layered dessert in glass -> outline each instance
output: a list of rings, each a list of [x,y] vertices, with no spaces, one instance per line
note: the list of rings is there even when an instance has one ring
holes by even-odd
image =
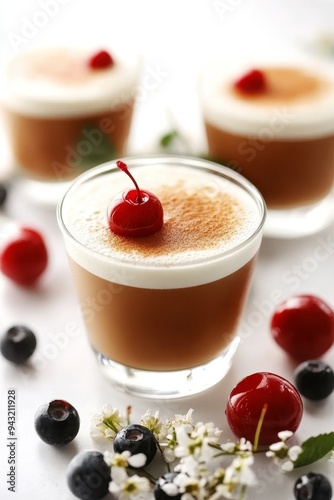
[[[261,192],[269,209],[268,224],[271,217],[285,217],[291,210],[304,208],[303,216],[332,194],[334,171],[334,73],[332,68],[313,60],[304,58],[296,60],[259,62],[238,64],[230,61],[208,67],[201,73],[200,84],[201,104],[210,158],[233,168],[250,180]],[[321,217],[327,223],[333,219],[329,209],[321,215],[316,211],[313,219]],[[285,224],[281,218],[282,224],[278,231],[284,230]]]
[[[6,70],[3,103],[6,114],[10,142],[15,163],[24,177],[43,182],[63,182],[72,179],[87,169],[125,153],[131,124],[136,89],[140,75],[141,62],[138,56],[121,57],[108,51],[77,49],[66,47],[49,47],[24,52],[14,57],[8,64]]]

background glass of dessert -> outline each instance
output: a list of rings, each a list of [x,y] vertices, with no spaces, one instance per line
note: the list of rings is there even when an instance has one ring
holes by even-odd
[[[162,229],[154,234],[141,237],[131,237],[115,235],[108,227],[107,210],[112,198],[131,184],[127,176],[111,162],[91,170],[75,180],[58,206],[58,221],[62,232],[90,343],[100,364],[115,386],[124,391],[138,396],[167,399],[192,395],[213,386],[226,375],[239,342],[238,325],[249,288],[257,254],[260,246],[265,215],[265,205],[262,197],[256,188],[239,174],[210,162],[187,157],[158,156],[154,157],[132,157],[125,161],[141,189],[147,189],[159,197],[164,210],[164,223]]]
[[[115,54],[111,51],[53,46],[25,51],[13,57],[6,65],[4,82],[3,105],[8,136],[17,175],[17,182],[31,198],[37,201],[54,204],[64,192],[69,181],[87,169],[126,153],[133,112],[135,94],[141,71],[141,58],[134,55],[128,56]]]
[[[270,237],[296,237],[314,233],[329,225],[334,219],[334,199],[333,192],[334,170],[334,72],[332,66],[304,56],[292,58],[288,56],[283,62],[278,59],[237,63],[221,59],[209,64],[200,75],[200,98],[210,159],[231,167],[250,180],[263,194],[268,210],[264,233]]]

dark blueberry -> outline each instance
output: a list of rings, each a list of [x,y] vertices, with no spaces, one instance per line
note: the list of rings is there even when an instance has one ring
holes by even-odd
[[[172,484],[174,479],[177,475],[177,472],[169,472],[159,478],[156,482],[154,489],[154,498],[157,500],[167,500],[171,498],[174,500],[180,500],[182,496],[182,493],[180,493],[177,485]]]
[[[157,450],[157,444],[153,433],[147,428],[138,424],[133,424],[124,428],[118,432],[114,440],[114,451],[120,453],[124,451],[130,451],[131,455],[142,453],[146,456],[146,466],[153,460]]]
[[[18,325],[10,328],[4,333],[0,341],[0,349],[3,356],[8,360],[14,363],[19,364],[24,363],[32,355],[35,350],[37,342],[35,334],[27,327]]]
[[[295,384],[301,395],[310,400],[320,400],[324,399],[330,395],[334,389],[334,373],[330,366],[319,360],[312,360],[301,363],[296,369],[294,376],[295,380]]]
[[[4,204],[6,200],[7,196],[7,189],[3,183],[0,183],[0,206],[1,208]]]
[[[40,438],[46,443],[50,445],[59,447],[64,446],[71,442],[76,436],[79,430],[80,424],[80,419],[77,410],[68,402],[61,400],[53,400],[51,402],[41,406],[37,411],[35,415],[35,429]]]
[[[310,472],[302,476],[295,482],[294,489],[294,495],[297,500],[332,500],[332,488],[330,483],[327,478],[323,475],[319,473],[314,473]]]
[[[109,490],[109,484],[111,480],[111,468],[104,460],[103,454],[97,451],[82,451],[75,456],[71,461],[68,466],[66,475],[68,487],[75,496],[82,500],[97,500],[101,499],[107,495]]]

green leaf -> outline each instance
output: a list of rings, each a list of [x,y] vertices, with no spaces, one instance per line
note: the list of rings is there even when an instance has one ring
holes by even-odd
[[[324,457],[327,454],[334,449],[334,432],[326,434],[321,434],[317,436],[308,439],[301,445],[302,451],[294,463],[294,468],[305,466],[317,461]]]
[[[174,140],[176,138],[179,136],[179,132],[176,130],[172,130],[172,131],[165,134],[161,137],[159,142],[160,144],[160,146],[165,148],[169,147]]]
[[[115,148],[109,137],[105,134],[93,124],[86,124],[85,127],[77,138],[77,143],[75,147],[76,155],[76,166],[83,170],[86,170],[108,161],[115,157]]]

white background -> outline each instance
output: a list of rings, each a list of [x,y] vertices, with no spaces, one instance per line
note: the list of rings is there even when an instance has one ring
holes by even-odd
[[[79,450],[93,447],[88,431],[91,413],[98,411],[107,402],[123,410],[129,405],[133,406],[134,420],[148,409],[159,409],[164,419],[193,407],[195,420],[212,421],[224,430],[224,438],[232,437],[225,420],[224,411],[228,393],[242,377],[259,370],[272,371],[292,380],[294,365],[274,343],[269,334],[269,320],[275,305],[273,297],[286,297],[299,293],[311,293],[321,297],[334,307],[334,225],[316,236],[290,241],[264,240],[240,331],[242,340],[232,368],[223,382],[201,396],[172,402],[144,401],[116,392],[98,371],[88,345],[53,208],[45,209],[19,197],[14,182],[6,207],[8,216],[38,228],[46,238],[50,259],[49,266],[38,286],[30,290],[19,288],[0,276],[0,326],[2,331],[15,324],[25,324],[34,330],[38,339],[38,348],[28,368],[17,368],[0,358],[0,499],[69,500],[73,498],[65,485],[65,472],[68,461]],[[51,2],[15,0],[1,15],[1,59],[5,60],[18,51],[42,44],[58,42],[84,44],[96,48],[105,46],[139,51],[146,56],[146,71],[158,72],[155,89],[147,89],[137,107],[129,147],[129,153],[156,151],[159,135],[176,123],[190,140],[190,151],[196,153],[206,149],[195,87],[195,74],[200,62],[212,51],[224,51],[230,54],[245,52],[250,56],[261,51],[276,53],[305,48],[318,36],[333,32],[334,18],[334,3],[330,1],[290,0],[235,0],[103,1],[55,0]],[[63,450],[53,449],[41,442],[35,433],[33,423],[35,411],[40,405],[56,398],[67,399],[77,408],[81,416],[81,429],[75,441]],[[292,486],[300,471],[284,476],[267,462],[259,459],[256,469],[259,477],[259,486],[249,492],[249,499],[289,500],[293,498]],[[15,494],[7,492],[6,406],[7,390],[15,387],[17,395],[17,490]],[[299,442],[312,435],[334,430],[334,394],[321,404],[306,403],[303,420],[296,437]],[[2,135],[1,174],[7,179],[12,169],[6,153],[6,141]],[[334,481],[334,465],[324,460],[306,469],[325,472]],[[334,348],[323,357],[334,367]],[[54,8],[53,15],[41,16],[46,4]],[[323,248],[321,261],[316,255],[319,245]],[[75,331],[69,335],[71,325]]]

